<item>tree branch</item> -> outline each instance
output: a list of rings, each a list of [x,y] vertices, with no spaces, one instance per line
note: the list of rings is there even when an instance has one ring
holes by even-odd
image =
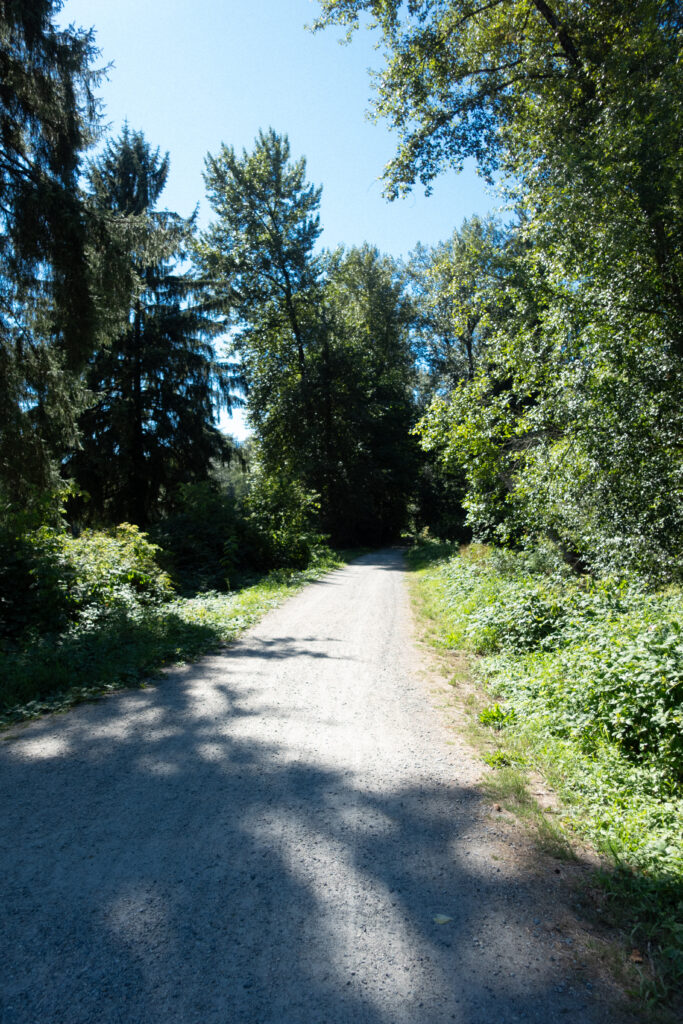
[[[566,26],[560,20],[545,0],[532,0],[533,5],[552,30],[559,44],[569,63],[578,74],[584,86],[592,97],[595,92],[593,84],[588,80],[585,69],[578,50]]]

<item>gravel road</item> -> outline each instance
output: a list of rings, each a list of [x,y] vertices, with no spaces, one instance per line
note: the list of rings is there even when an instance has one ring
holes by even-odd
[[[1,1024],[485,1024],[623,1021],[598,975],[577,951],[577,930],[553,865],[530,868],[521,833],[480,796],[475,784],[481,769],[447,728],[411,638],[401,553],[387,550],[360,560],[309,586],[265,618],[229,650],[168,674],[145,690],[128,691],[13,730],[0,741]]]

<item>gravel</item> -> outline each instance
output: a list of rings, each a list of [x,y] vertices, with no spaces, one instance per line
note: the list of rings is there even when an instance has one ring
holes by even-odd
[[[311,585],[267,616],[232,648],[193,665],[171,670],[147,688],[112,696],[4,733],[0,749],[2,919],[0,924],[1,1024],[403,1024],[496,1024],[567,1021],[589,1024],[626,1020],[596,967],[563,940],[580,929],[563,904],[562,883],[551,867],[530,867],[518,829],[497,817],[475,786],[481,770],[438,710],[411,637],[402,558],[394,550],[369,555]]]

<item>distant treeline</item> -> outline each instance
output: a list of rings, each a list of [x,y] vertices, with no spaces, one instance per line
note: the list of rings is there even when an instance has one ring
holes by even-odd
[[[214,217],[207,229],[160,206],[170,159],[127,125],[117,139],[102,140],[98,116],[95,32],[55,28],[55,0],[34,0],[0,8],[2,87],[0,91],[0,521],[5,552],[17,551],[37,529],[108,529],[126,521],[150,532],[161,543],[176,582],[221,586],[237,565],[303,564],[322,537],[337,545],[384,543],[425,529],[445,538],[475,537],[521,548],[549,539],[573,569],[594,574],[634,574],[652,584],[679,579],[683,542],[683,321],[680,6],[663,0],[585,5],[507,1],[474,7],[463,0],[405,10],[398,0],[321,0],[321,24],[353,26],[363,10],[376,16],[388,64],[378,83],[377,108],[397,129],[401,144],[385,178],[390,197],[472,157],[485,175],[496,176],[507,202],[506,219],[470,219],[434,248],[418,247],[404,264],[370,246],[330,251],[320,248],[320,189],[306,180],[305,160],[292,158],[286,136],[268,130],[240,155],[227,144],[205,161],[205,184]],[[219,413],[245,403],[253,437],[242,448],[218,429]]]

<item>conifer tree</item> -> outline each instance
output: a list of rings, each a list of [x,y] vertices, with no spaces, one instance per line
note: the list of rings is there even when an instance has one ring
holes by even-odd
[[[82,397],[77,375],[92,340],[93,313],[85,253],[87,222],[77,185],[81,155],[92,139],[97,119],[93,90],[99,76],[91,66],[96,54],[92,32],[72,29],[57,30],[52,19],[62,4],[51,0],[0,2],[0,500],[22,507],[56,481],[55,457],[74,436],[75,420]]]
[[[171,503],[178,485],[206,478],[212,459],[226,455],[227,443],[214,422],[220,403],[230,404],[227,370],[215,358],[212,340],[219,327],[203,306],[201,281],[182,267],[194,230],[194,215],[188,219],[155,208],[168,178],[169,158],[152,149],[143,135],[125,127],[119,139],[109,143],[100,157],[90,166],[89,179],[93,204],[107,226],[105,250],[93,256],[102,293],[111,302],[112,292],[104,278],[104,267],[118,278],[119,316],[111,315],[111,336],[90,359],[86,381],[96,401],[80,418],[81,447],[70,459],[69,469],[90,497],[89,515],[104,521],[128,520],[144,526]]]

